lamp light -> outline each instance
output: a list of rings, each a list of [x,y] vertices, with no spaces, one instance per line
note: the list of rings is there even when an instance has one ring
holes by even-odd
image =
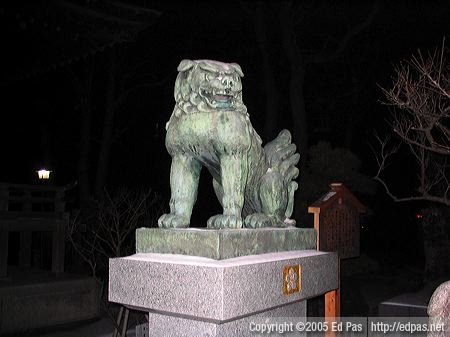
[[[41,169],[37,171],[39,180],[48,180],[50,176],[51,171],[45,169]]]

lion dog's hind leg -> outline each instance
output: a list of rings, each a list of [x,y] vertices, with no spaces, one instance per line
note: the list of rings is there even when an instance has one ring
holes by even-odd
[[[249,228],[272,227],[285,227],[284,221],[287,204],[287,189],[284,183],[284,180],[281,174],[276,171],[269,171],[260,179],[259,196],[261,203],[261,213],[255,213],[248,215],[245,219],[245,226]]]
[[[170,214],[165,214],[160,217],[158,221],[159,227],[170,228],[181,228],[189,226],[193,207],[196,202],[199,178],[202,165],[196,160],[190,156],[183,154],[177,154],[172,157],[172,161],[170,175],[171,199],[170,200]]]

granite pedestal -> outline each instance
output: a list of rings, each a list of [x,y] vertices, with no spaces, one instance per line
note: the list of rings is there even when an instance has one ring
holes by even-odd
[[[137,254],[122,258],[110,259],[109,301],[120,303],[130,308],[149,312],[149,331],[151,336],[228,336],[254,336],[255,332],[250,329],[252,323],[277,317],[295,317],[300,320],[306,317],[306,299],[323,294],[338,287],[338,259],[336,254],[314,251],[315,242],[310,242],[301,250],[263,252],[256,255],[241,256],[218,260],[209,257],[151,252]],[[285,231],[283,240],[278,236],[278,245],[283,246],[289,233]],[[258,229],[253,232],[248,235],[258,235]],[[198,243],[200,252],[202,243]],[[221,238],[218,243],[216,248],[220,246]],[[218,234],[211,232],[206,235]]]

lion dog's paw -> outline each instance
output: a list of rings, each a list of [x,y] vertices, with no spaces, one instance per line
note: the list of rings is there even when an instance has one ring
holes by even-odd
[[[248,215],[245,219],[245,227],[250,228],[255,228],[270,227],[274,225],[273,222],[274,224],[273,218],[263,213],[255,213]]]
[[[218,215],[212,216],[212,217],[208,219],[207,224],[208,228],[217,228],[215,229],[224,228],[242,228],[243,223],[241,218],[237,216],[232,215],[228,215],[220,214]]]
[[[165,214],[161,216],[158,220],[158,226],[162,228],[184,228],[189,226],[189,219],[186,217],[179,215],[171,213],[169,214]]]

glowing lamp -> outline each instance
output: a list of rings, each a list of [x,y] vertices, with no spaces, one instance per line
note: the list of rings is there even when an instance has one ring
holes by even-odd
[[[40,169],[42,170],[37,171],[39,180],[48,180],[50,176],[51,171],[44,169]]]

